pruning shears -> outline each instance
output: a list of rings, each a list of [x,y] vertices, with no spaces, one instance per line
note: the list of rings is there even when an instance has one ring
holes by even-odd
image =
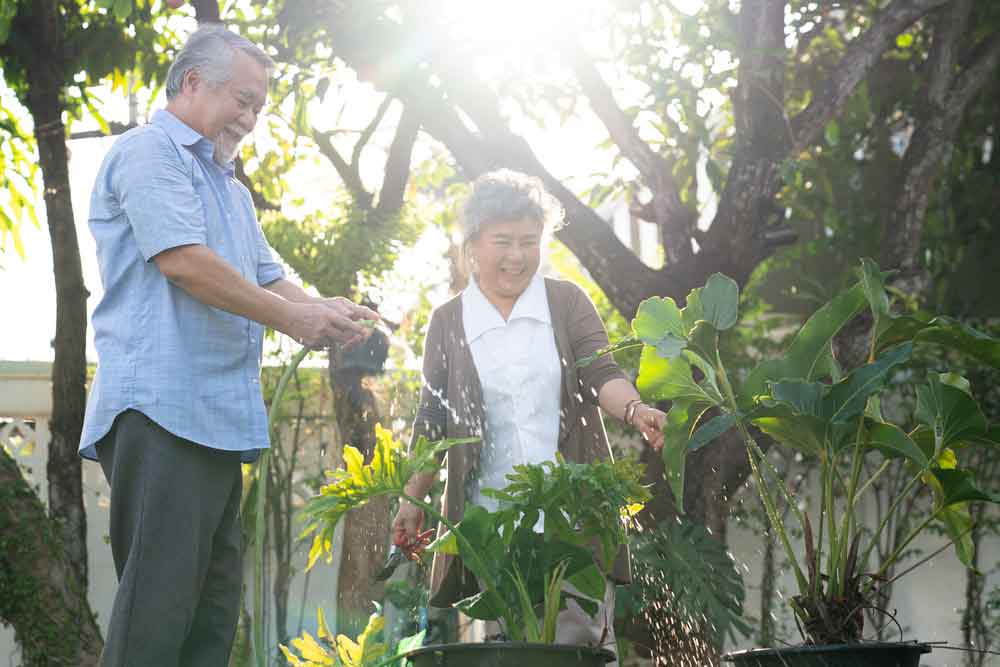
[[[429,529],[418,534],[412,539],[404,536],[400,543],[393,544],[383,566],[375,575],[375,581],[379,582],[388,580],[399,566],[406,561],[419,562],[421,553],[432,540],[435,530]]]

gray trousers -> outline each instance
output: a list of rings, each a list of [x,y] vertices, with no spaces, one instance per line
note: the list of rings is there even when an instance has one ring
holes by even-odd
[[[171,434],[141,413],[130,409],[118,416],[112,429],[97,445],[98,458],[111,487],[110,539],[119,585],[110,618],[102,661],[102,667],[226,667],[235,634],[241,594],[241,570],[239,509],[242,481],[239,453],[222,451],[200,446]]]

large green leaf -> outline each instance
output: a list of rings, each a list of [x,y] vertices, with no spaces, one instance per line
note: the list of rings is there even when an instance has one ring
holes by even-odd
[[[861,283],[874,318],[876,335],[882,334],[891,324],[892,318],[889,308],[889,300],[885,288],[883,275],[877,264],[869,258],[862,258],[861,263]]]
[[[484,591],[455,603],[454,607],[470,617],[482,620],[495,620],[502,617],[508,605],[499,594],[493,591]]]
[[[833,338],[862,308],[866,301],[864,291],[860,285],[855,285],[832,300],[812,315],[798,332],[782,358],[763,362],[754,369],[743,383],[739,393],[740,405],[745,408],[752,405],[754,397],[765,392],[768,383],[785,379],[813,380],[818,379],[826,368],[830,345]]]
[[[736,415],[730,413],[726,413],[715,416],[704,425],[695,431],[687,445],[688,451],[695,451],[709,444],[732,428],[736,422]]]
[[[912,351],[912,344],[905,343],[890,350],[872,363],[859,367],[839,382],[831,385],[799,379],[778,381],[771,384],[770,394],[765,400],[787,405],[799,414],[813,417],[832,424],[842,424],[853,420],[864,412],[868,399],[882,389],[892,368],[908,360]]]
[[[632,324],[633,332],[644,344],[653,348],[663,357],[670,359],[676,357],[686,345],[687,331],[684,326],[680,311],[673,300],[669,297],[645,299],[640,305]]]
[[[945,469],[933,469],[933,474],[941,486],[943,497],[940,502],[943,507],[957,504],[977,501],[995,503],[1000,503],[1000,495],[984,491],[976,484],[973,471],[967,470]]]
[[[707,401],[696,401],[689,398],[674,400],[670,408],[663,428],[664,442],[661,454],[664,463],[665,475],[672,492],[679,512],[683,514],[684,487],[686,459],[689,449],[688,445],[693,428],[710,405]]]
[[[690,332],[694,328],[698,321],[704,320],[704,308],[703,310],[701,295],[703,288],[695,288],[690,291],[687,297],[685,306],[681,311],[681,315],[685,331]]]
[[[925,468],[929,463],[929,458],[925,453],[904,431],[894,424],[875,422],[867,429],[867,442],[869,447],[877,450],[889,458],[903,457],[911,461],[921,468]]]
[[[730,278],[720,273],[715,273],[708,280],[700,293],[700,306],[702,310],[702,318],[719,331],[724,331],[734,326],[738,318],[739,289],[737,283]]]
[[[816,382],[795,379],[776,382],[770,385],[770,395],[764,398],[764,405],[775,403],[786,405],[797,414],[815,417],[822,420],[826,417],[824,405],[828,385]]]
[[[701,401],[714,404],[718,400],[717,392],[709,393],[693,379],[690,361],[683,355],[668,359],[660,355],[651,347],[645,347],[641,353],[639,370],[636,385],[641,395],[648,400]]]
[[[871,363],[860,367],[849,374],[842,380],[830,386],[824,401],[825,416],[833,423],[844,423],[863,413],[869,397],[882,389],[892,368],[907,361],[912,354],[912,344],[906,343],[891,349]]]
[[[717,361],[718,341],[718,331],[709,323],[703,320],[696,323],[689,333],[688,344],[688,350],[701,361],[696,362],[701,369],[715,382],[715,373],[714,365]]]
[[[915,417],[920,423],[930,427],[935,436],[935,450],[968,441],[974,441],[988,436],[989,432],[986,420],[977,402],[969,394],[953,386],[942,383],[938,375],[933,373],[928,376],[928,384],[917,387],[917,406]]]
[[[973,522],[966,504],[954,504],[941,508],[938,512],[938,517],[941,521],[946,534],[954,543],[955,552],[960,561],[968,568],[973,568],[973,563],[975,551],[975,543],[973,539],[971,530]]]
[[[591,563],[587,567],[578,571],[571,575],[567,575],[566,579],[583,594],[595,600],[603,600],[605,595],[608,580],[596,565]]]
[[[1000,339],[988,335],[947,317],[936,317],[928,322],[924,322],[912,317],[903,316],[893,319],[890,326],[877,337],[875,347],[877,352],[903,341],[911,340],[915,343],[924,343],[933,344],[968,355],[995,368],[1000,368]]]
[[[811,456],[817,455],[825,449],[826,432],[826,424],[821,420],[815,417],[793,413],[790,408],[779,406],[769,411],[768,415],[754,418],[753,423],[759,428],[777,441],[802,453]]]
[[[469,504],[456,528],[465,539],[458,541],[458,551],[468,569],[480,580],[498,581],[498,574],[504,570],[505,556],[508,550],[499,531],[498,517],[479,506]],[[471,557],[467,550],[471,548],[480,558]]]

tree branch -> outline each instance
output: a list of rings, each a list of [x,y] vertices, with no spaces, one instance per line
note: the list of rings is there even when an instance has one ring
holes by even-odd
[[[972,0],[956,0],[954,6],[936,11],[933,16],[934,26],[933,40],[928,58],[926,75],[929,82],[927,96],[933,105],[944,106],[948,103],[948,96],[954,80],[954,76],[962,46],[962,39],[971,14]]]
[[[791,121],[794,140],[791,146],[791,154],[796,154],[812,143],[828,122],[840,112],[850,96],[885,50],[893,44],[896,36],[930,11],[946,4],[952,0],[894,0],[878,16],[872,26],[859,37],[852,41],[822,93],[814,96],[812,102]]]
[[[953,152],[955,136],[969,103],[1000,64],[1000,39],[993,35],[977,52],[976,58],[968,68],[956,74],[956,68],[973,5],[973,0],[959,0],[953,9],[937,11],[933,40],[927,67],[930,79],[926,99],[916,111],[916,126],[903,159],[902,173],[881,238],[880,264],[887,268],[902,268],[904,280],[923,280],[917,261],[922,241],[923,223],[933,183]]]
[[[954,84],[950,98],[953,102],[965,108],[988,81],[989,77],[1000,67],[1000,35],[994,35],[977,49],[970,63],[959,76],[958,81]]]
[[[272,211],[280,210],[280,206],[270,201],[261,194],[256,188],[246,172],[244,163],[241,157],[235,161],[235,173],[236,179],[246,187],[250,193],[254,206],[257,211],[267,210]]]
[[[639,137],[632,120],[617,104],[610,89],[597,70],[592,60],[579,47],[575,47],[567,53],[577,78],[595,113],[608,131],[611,138],[630,162],[637,168],[646,184],[653,193],[653,200],[643,208],[649,216],[645,218],[658,224],[664,229],[664,244],[668,263],[674,263],[692,255],[691,232],[696,214],[682,204],[669,162],[654,151]]]
[[[333,145],[332,140],[333,132],[322,132],[312,127],[312,137],[321,152],[332,164],[354,199],[356,204],[365,209],[371,207],[372,195],[365,189],[356,165],[348,164]]]
[[[747,277],[754,267],[774,251],[764,237],[765,228],[775,217],[776,210],[774,198],[781,185],[778,168],[791,142],[790,133],[784,107],[785,50],[784,39],[784,2],[780,0],[744,0],[739,15],[740,41],[739,83],[733,95],[736,150],[714,219],[705,236],[702,254],[726,265],[733,278]]]
[[[358,168],[361,153],[382,120],[392,102],[393,98],[387,95],[380,104],[373,118],[360,134],[358,139],[353,149],[350,163],[354,168]]]
[[[379,195],[374,217],[375,221],[381,221],[392,215],[397,215],[403,207],[406,186],[409,176],[412,150],[417,138],[420,126],[415,114],[404,108],[393,142],[390,146],[385,168],[385,174]]]

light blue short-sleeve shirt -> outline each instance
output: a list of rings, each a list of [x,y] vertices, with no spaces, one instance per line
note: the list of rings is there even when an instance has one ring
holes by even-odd
[[[267,418],[260,385],[260,365],[264,327],[256,322],[204,304],[167,280],[152,260],[159,252],[182,245],[203,244],[233,266],[248,281],[264,286],[285,276],[258,224],[249,191],[233,177],[232,164],[222,168],[213,159],[214,144],[165,110],[160,110],[146,126],[130,130],[115,142],[98,172],[90,203],[89,226],[95,239],[104,293],[92,316],[98,365],[88,399],[79,453],[86,458],[96,459],[95,445],[110,429],[116,416],[127,409],[137,409],[174,435],[214,449],[242,452],[243,461],[253,461],[269,442]]]

